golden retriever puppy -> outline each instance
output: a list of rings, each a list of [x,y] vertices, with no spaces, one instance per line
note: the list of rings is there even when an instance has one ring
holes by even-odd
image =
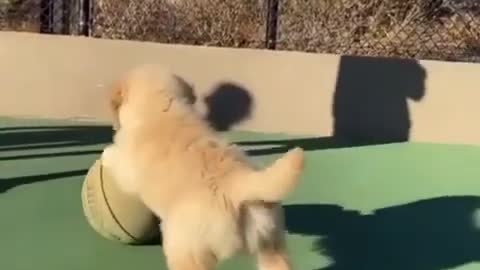
[[[109,169],[121,188],[127,192],[138,195],[146,205],[160,218],[163,237],[163,246],[169,270],[212,270],[219,262],[240,253],[251,254],[257,256],[259,268],[263,270],[287,270],[291,268],[285,246],[283,209],[279,203],[298,185],[304,165],[304,151],[300,148],[292,149],[268,167],[260,168],[251,163],[241,150],[221,139],[193,108],[188,90],[180,78],[163,68],[151,65],[146,65],[133,70],[121,79],[112,91],[112,107],[117,116],[118,125],[113,144],[105,149],[102,155],[103,165]]]

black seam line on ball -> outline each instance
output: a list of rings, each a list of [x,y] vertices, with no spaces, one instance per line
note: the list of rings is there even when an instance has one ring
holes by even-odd
[[[103,176],[103,167],[100,163],[100,175],[101,187],[102,193],[105,199],[105,201],[110,213],[117,224],[121,229],[124,233],[125,233],[130,237],[136,241],[139,241],[139,239],[138,239],[129,233],[122,225],[117,218],[112,209],[110,205],[105,192]]]

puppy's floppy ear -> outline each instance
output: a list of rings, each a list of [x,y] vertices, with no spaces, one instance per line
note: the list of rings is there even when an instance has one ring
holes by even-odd
[[[186,103],[191,105],[195,104],[197,100],[197,96],[195,94],[194,88],[192,84],[188,82],[182,77],[178,75],[174,74],[175,79],[176,79],[180,89],[181,89],[181,95],[186,102]]]
[[[174,98],[170,96],[161,96],[163,97],[159,100],[159,104],[157,105],[161,106],[163,112],[168,112],[173,104]]]
[[[111,86],[110,95],[110,108],[112,115],[113,119],[112,121],[113,129],[115,130],[119,130],[120,126],[119,115],[119,110],[121,105],[126,102],[127,95],[126,94],[127,89],[122,81],[117,81]]]
[[[157,105],[160,106],[163,112],[168,112],[175,100],[185,102],[186,104],[193,105],[196,101],[196,97],[192,86],[185,80],[181,77],[175,74],[173,74],[169,83],[167,85],[162,87],[170,88],[169,91],[166,89],[160,89],[156,92],[159,96]]]

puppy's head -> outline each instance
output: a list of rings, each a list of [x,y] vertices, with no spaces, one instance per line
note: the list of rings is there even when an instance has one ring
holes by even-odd
[[[115,82],[111,89],[110,98],[110,107],[113,117],[113,126],[114,130],[118,130],[126,121],[133,121],[133,118],[145,117],[151,114],[166,112],[170,109],[171,105],[175,102],[181,103],[187,105],[193,105],[196,101],[196,97],[192,86],[181,77],[160,66],[152,65],[145,65],[134,69]]]

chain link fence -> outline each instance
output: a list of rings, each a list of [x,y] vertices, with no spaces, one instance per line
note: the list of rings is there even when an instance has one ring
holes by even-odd
[[[172,43],[233,47],[244,47],[261,48],[264,42],[265,28],[265,9],[254,0],[146,0],[142,1],[128,0],[124,1],[112,0],[98,0],[94,2],[95,13],[93,17],[94,22],[91,34],[96,37],[122,39],[128,39]]]
[[[311,1],[290,0],[282,2],[279,20],[278,43],[277,47],[281,49],[358,55],[393,56],[428,59],[475,61],[480,60],[480,1],[476,0],[336,0]]]
[[[457,61],[480,62],[480,1],[476,0],[22,0],[0,0],[0,29],[64,34],[87,35],[100,38],[137,40],[158,42],[229,47],[264,48],[355,55],[387,56]]]
[[[92,0],[0,0],[0,30],[9,31],[14,31],[44,33],[66,34],[79,35],[88,35],[89,26],[90,2]]]

